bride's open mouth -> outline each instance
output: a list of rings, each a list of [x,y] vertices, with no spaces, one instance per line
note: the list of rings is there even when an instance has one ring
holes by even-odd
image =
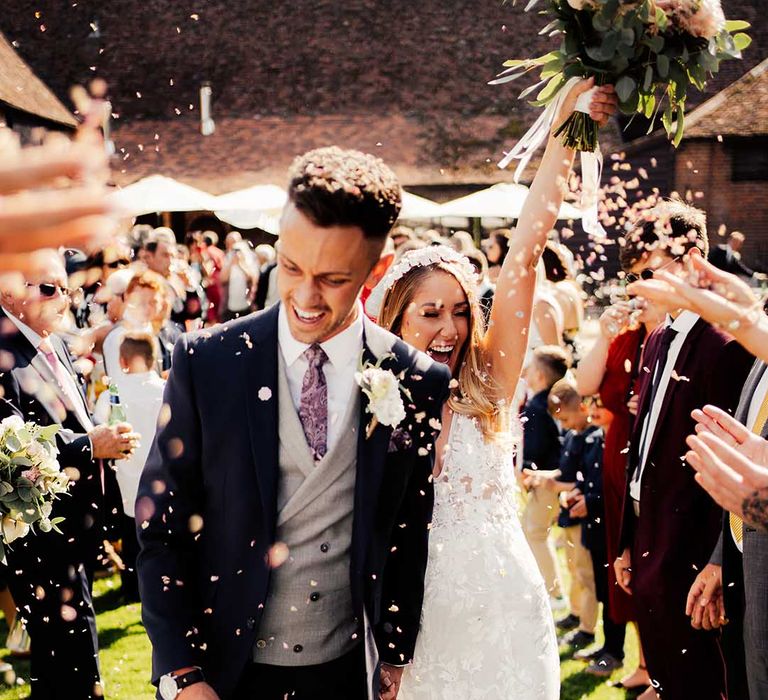
[[[455,344],[434,344],[427,349],[427,353],[437,362],[444,364],[449,365],[455,348]]]

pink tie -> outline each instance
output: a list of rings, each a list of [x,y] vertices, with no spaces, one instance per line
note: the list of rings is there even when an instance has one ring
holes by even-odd
[[[38,349],[44,356],[52,370],[57,383],[71,405],[67,407],[77,415],[78,409],[84,410],[83,399],[79,392],[75,383],[75,379],[63,365],[58,356],[53,349],[49,339],[45,337],[39,345]],[[102,494],[105,489],[104,464],[102,459],[97,460],[99,465],[102,490]]]
[[[43,354],[52,370],[55,377],[60,388],[64,393],[70,404],[69,409],[76,413],[78,409],[82,404],[82,399],[71,375],[63,365],[53,349],[50,341],[46,338],[38,345],[38,350]]]

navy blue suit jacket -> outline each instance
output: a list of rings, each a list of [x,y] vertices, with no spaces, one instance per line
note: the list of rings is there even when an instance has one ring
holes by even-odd
[[[141,550],[137,564],[145,625],[153,646],[153,680],[176,669],[198,665],[221,698],[229,698],[251,657],[271,578],[266,556],[276,537],[278,462],[278,352],[277,327],[279,304],[270,309],[209,330],[183,336],[177,344],[164,400],[170,411],[153,444],[139,487],[136,517]],[[373,361],[372,345],[389,347],[383,367],[392,370],[411,394],[402,426],[411,440],[392,440],[392,429],[379,424],[368,439],[365,431],[371,419],[363,396],[360,419],[350,575],[352,594],[366,646],[370,698],[378,692],[377,661],[403,665],[412,658],[420,619],[433,495],[431,480],[434,433],[429,420],[438,419],[448,394],[449,372],[365,318],[364,358]]]

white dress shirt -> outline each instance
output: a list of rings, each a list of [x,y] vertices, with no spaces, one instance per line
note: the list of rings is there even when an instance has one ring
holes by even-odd
[[[56,384],[67,384],[59,387],[71,405],[70,407],[85,430],[89,430],[93,427],[91,422],[90,413],[75,378],[59,358],[62,369],[61,378]],[[43,338],[25,323],[3,308],[4,312],[9,320],[14,324],[19,331],[31,344],[48,367],[49,362],[44,353],[40,350],[40,346],[43,342]],[[54,367],[50,370],[55,372]],[[55,351],[51,343],[51,348]]]
[[[358,371],[363,347],[363,307],[358,303],[357,318],[350,326],[330,339],[320,344],[329,359],[322,367],[326,379],[328,392],[328,425],[327,446],[328,452],[333,448],[350,403],[350,398],[356,389],[355,373]],[[294,406],[298,412],[303,381],[309,365],[304,353],[310,346],[295,339],[290,332],[285,306],[280,305],[278,321],[278,344],[285,364],[288,383]]]
[[[659,371],[662,372],[659,385],[653,403],[644,419],[640,443],[640,466],[633,476],[630,486],[630,496],[636,501],[640,501],[641,483],[651,443],[656,430],[660,412],[672,378],[672,374],[681,350],[690,332],[701,317],[691,311],[683,311],[674,321],[668,316],[665,326],[673,328],[678,333],[671,342],[665,366],[661,369],[656,362],[653,377],[654,382]]]
[[[128,374],[119,372],[111,377],[117,387],[120,402],[125,410],[127,420],[132,426],[134,431],[140,434],[140,443],[133,455],[127,458],[115,461],[116,474],[123,504],[124,513],[130,517],[135,517],[134,508],[140,477],[155,435],[158,419],[163,403],[164,380],[154,371]],[[110,407],[109,391],[102,391],[95,406],[94,417],[97,423],[108,423]]]

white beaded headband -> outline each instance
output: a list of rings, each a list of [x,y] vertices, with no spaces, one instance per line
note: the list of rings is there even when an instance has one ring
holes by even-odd
[[[402,256],[392,267],[372,291],[366,302],[366,310],[371,316],[378,318],[381,313],[384,299],[389,289],[412,269],[440,263],[455,265],[470,284],[477,284],[478,277],[473,266],[467,257],[444,245],[435,245],[409,251]]]

